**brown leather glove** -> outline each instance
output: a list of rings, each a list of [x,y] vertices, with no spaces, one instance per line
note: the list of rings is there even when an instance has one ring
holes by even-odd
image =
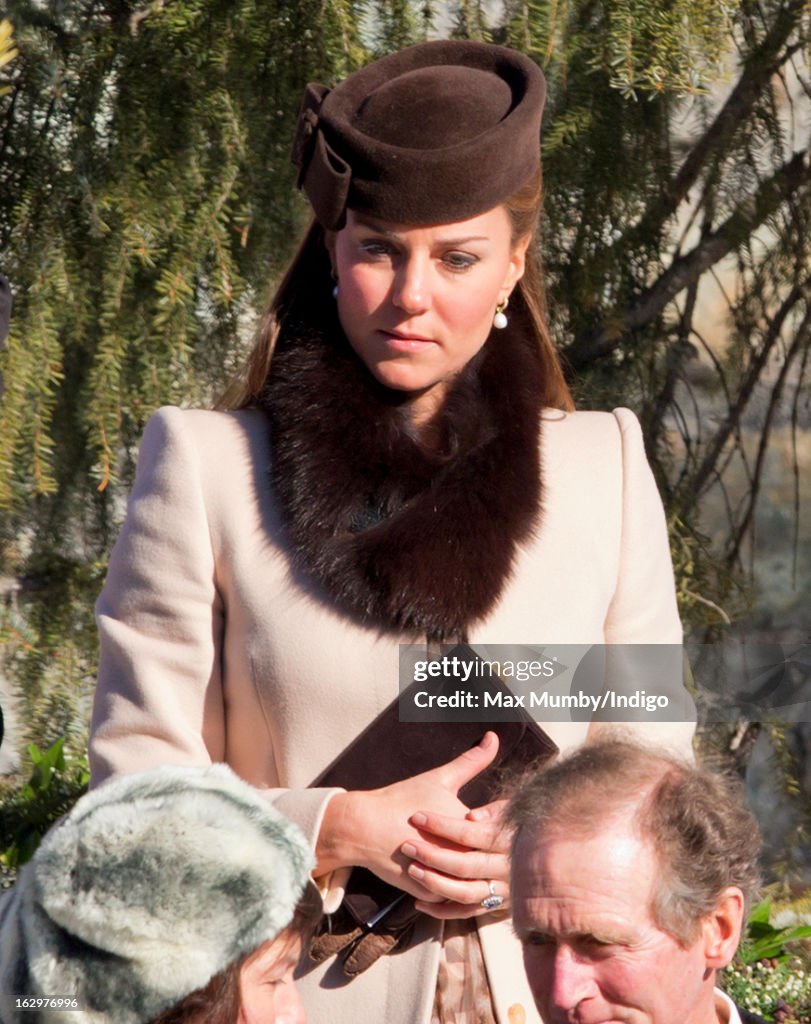
[[[344,902],[336,912],[323,918],[319,933],[311,945],[310,958],[318,964],[333,955],[341,956],[343,973],[350,979],[368,969],[379,957],[407,944],[419,914],[414,905],[413,898],[388,885],[365,870],[356,868],[351,875]],[[370,927],[368,923],[381,908],[396,898],[401,897],[389,911]]]
[[[363,935],[363,930],[342,905],[335,913],[323,917],[320,923],[318,932],[310,945],[309,956],[316,963],[320,963],[332,956],[346,950]]]

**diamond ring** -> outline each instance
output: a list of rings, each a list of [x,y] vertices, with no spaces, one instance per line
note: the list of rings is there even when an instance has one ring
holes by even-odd
[[[494,910],[502,906],[504,899],[495,892],[495,882],[491,880],[486,883],[488,887],[488,895],[481,901],[480,905],[485,909],[490,910]]]

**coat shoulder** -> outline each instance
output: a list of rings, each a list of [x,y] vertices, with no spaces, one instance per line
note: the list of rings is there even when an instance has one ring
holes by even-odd
[[[582,442],[613,444],[627,436],[641,438],[641,429],[637,416],[629,409],[620,407],[610,411],[581,411],[569,412],[553,409],[545,409],[542,414],[542,435],[545,440],[552,440],[560,444],[573,444]]]
[[[541,448],[544,465],[548,472],[562,472],[568,475],[574,473],[579,479],[590,478],[592,473],[597,473],[601,478],[619,484],[624,472],[623,467],[647,463],[640,424],[635,414],[629,409],[619,408],[610,412],[594,411],[563,412],[558,410],[545,410],[542,415],[541,434]]]
[[[199,501],[213,537],[237,529],[256,528],[255,518],[258,513],[267,527],[276,521],[275,508],[270,485],[270,452],[269,425],[266,415],[257,409],[228,412],[188,409],[166,406],[154,413],[144,431],[139,449],[137,482],[129,500],[138,499],[144,491],[158,494],[168,509],[180,508]]]
[[[164,406],[155,412],[146,425],[139,448],[139,464],[147,464],[157,459],[170,465],[180,463],[192,469],[204,484],[210,478],[224,486],[231,482],[235,484],[247,473],[254,473],[259,465],[265,473],[269,464],[269,427],[267,417],[260,410],[243,410],[224,412]]]
[[[172,406],[165,406],[158,409],[151,417],[144,432],[144,441],[150,441],[154,436],[186,438],[195,445],[203,445],[209,454],[213,445],[215,450],[232,446],[258,443],[265,440],[269,428],[267,417],[262,411],[253,409],[230,411],[216,411],[200,409],[189,409]]]

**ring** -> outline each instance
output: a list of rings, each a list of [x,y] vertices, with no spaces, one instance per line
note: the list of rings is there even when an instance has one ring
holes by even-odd
[[[491,880],[486,883],[488,886],[488,895],[482,900],[480,904],[484,909],[493,910],[502,906],[504,899],[495,892],[495,882]]]

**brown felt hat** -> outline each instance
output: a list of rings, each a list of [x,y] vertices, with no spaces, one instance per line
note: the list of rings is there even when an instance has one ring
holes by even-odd
[[[343,227],[347,207],[400,224],[438,224],[467,219],[493,208],[520,188],[538,168],[540,125],[546,89],[543,73],[531,59],[505,47],[451,39],[419,44],[384,57],[358,70],[331,90],[314,82],[307,86],[296,132],[292,160],[299,169],[298,186],[305,191],[321,224],[330,230]]]

